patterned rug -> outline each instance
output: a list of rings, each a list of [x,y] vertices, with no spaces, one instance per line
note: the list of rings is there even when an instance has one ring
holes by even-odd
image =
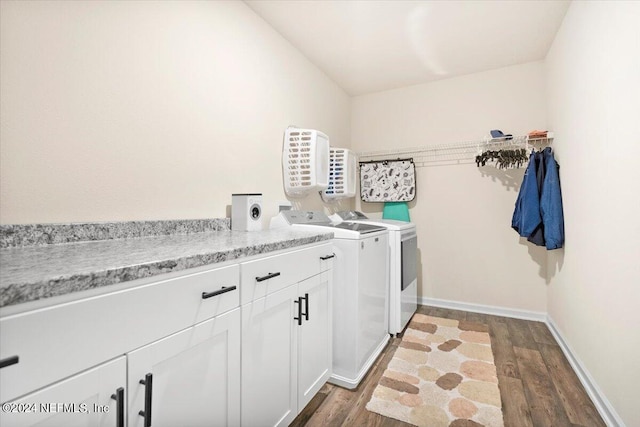
[[[402,340],[366,407],[370,411],[418,426],[439,427],[472,427],[477,426],[504,427],[496,370],[487,325],[428,316],[416,313],[406,329]]]

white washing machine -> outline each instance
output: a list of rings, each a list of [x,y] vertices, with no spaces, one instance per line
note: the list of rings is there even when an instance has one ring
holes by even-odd
[[[332,223],[326,214],[317,211],[311,212],[290,210],[281,212],[271,219],[271,229],[288,226],[310,231],[333,232],[335,256],[333,266],[333,341],[333,373],[328,382],[350,389],[357,387],[389,340],[388,327],[388,240],[388,232],[386,228],[375,225],[349,222]]]
[[[332,215],[332,221],[347,221],[380,226],[389,229],[389,291],[389,333],[394,334],[402,332],[417,309],[417,238],[416,225],[413,223],[387,219],[369,219],[363,213],[356,211],[345,211]]]

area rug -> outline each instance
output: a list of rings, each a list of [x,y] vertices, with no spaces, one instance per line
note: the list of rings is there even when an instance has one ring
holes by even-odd
[[[501,398],[487,325],[429,316],[416,313],[408,326],[400,344],[374,391],[366,407],[370,411],[418,426],[433,427],[473,427],[477,426],[504,427],[501,406]]]

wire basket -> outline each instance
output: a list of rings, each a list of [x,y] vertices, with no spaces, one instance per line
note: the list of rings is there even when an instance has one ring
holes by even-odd
[[[354,153],[347,149],[331,147],[329,155],[329,180],[327,189],[322,192],[325,199],[338,199],[354,197],[356,193],[356,157]]]
[[[289,196],[296,197],[305,196],[312,192],[324,190],[328,187],[329,173],[329,140],[328,136],[319,131],[310,129],[286,128],[283,147],[283,173],[285,193]]]

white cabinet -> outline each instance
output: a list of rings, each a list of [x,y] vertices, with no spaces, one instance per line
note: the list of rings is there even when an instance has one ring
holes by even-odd
[[[136,414],[144,408],[145,387],[137,381],[150,372],[155,380],[151,403],[157,402],[152,412],[154,426],[179,425],[188,421],[205,419],[217,426],[237,426],[240,421],[240,343],[239,268],[237,264],[208,270],[192,272],[124,290],[0,318],[0,361],[17,356],[19,362],[0,368],[1,399],[12,403],[27,400],[38,403],[56,403],[67,405],[86,402],[89,408],[88,415],[78,412],[44,413],[26,416],[10,414],[0,414],[3,426],[23,425],[82,426],[144,426],[144,418]],[[110,397],[120,387],[122,420],[116,419],[116,404]],[[93,403],[110,406],[106,414],[94,413]],[[118,373],[111,362],[104,362],[118,357]],[[45,386],[40,392],[27,393]],[[5,415],[12,418],[5,424]]]
[[[15,427],[32,426],[36,425],[40,427],[90,427],[123,427],[125,420],[125,410],[126,364],[125,357],[121,356],[111,361],[13,401],[3,404],[3,410],[0,414],[0,425]]]
[[[240,426],[288,425],[331,375],[331,277],[333,244],[324,242],[270,256],[255,256],[243,262],[227,262],[212,269],[197,269],[181,275],[159,276],[156,282],[143,281],[125,289],[12,315],[0,317],[0,399],[22,412],[0,412],[0,426],[103,426],[156,427],[185,425]],[[34,406],[37,410],[25,415],[24,410]],[[41,406],[56,403],[63,406]]]
[[[3,402],[16,398],[114,358],[239,306],[239,266],[236,264],[193,273],[187,271],[183,276],[167,278],[160,276],[156,282],[127,289],[0,318],[0,361],[15,356],[19,357],[19,363],[0,369],[0,398]],[[203,298],[202,295],[233,289],[210,298]]]
[[[297,322],[293,319],[298,313],[298,297],[297,286],[290,286],[242,307],[242,426],[287,426],[297,414]]]
[[[240,308],[236,309],[177,333],[127,354],[129,374],[128,390],[129,412],[128,427],[142,427],[150,425],[156,427],[185,425],[238,426],[240,421]]]
[[[242,306],[242,425],[247,427],[260,426],[287,426],[319,390],[330,376],[332,355],[331,346],[331,263],[324,260],[320,264],[320,258],[331,254],[332,245],[322,245],[319,250],[280,255],[274,258],[275,264],[263,263],[260,270],[253,264],[246,267],[241,265],[242,283],[256,281],[243,289],[252,289],[251,296],[267,294]],[[283,282],[280,276],[285,275],[273,265],[296,270],[296,274],[288,273],[290,277],[305,278],[298,282],[291,283]],[[280,272],[279,276],[257,281],[266,276],[260,274]],[[270,292],[268,280],[277,279],[277,283]],[[291,254],[291,261],[286,260]]]
[[[305,315],[302,324],[298,330],[298,409],[302,410],[330,377],[332,361],[332,346],[331,333],[332,327],[330,271],[312,277],[299,284],[299,293],[305,297],[304,304],[308,306],[308,311],[305,307]]]

